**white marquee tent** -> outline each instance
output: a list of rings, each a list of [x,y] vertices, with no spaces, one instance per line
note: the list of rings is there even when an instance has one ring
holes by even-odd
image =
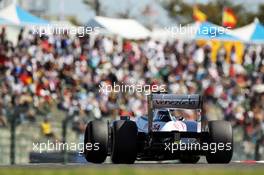
[[[12,24],[21,26],[32,25],[45,25],[49,24],[49,22],[34,15],[24,10],[15,3],[15,1],[6,7],[0,10],[0,18],[12,23]]]
[[[258,19],[255,19],[255,21],[247,25],[240,28],[239,28],[232,30],[231,34],[237,37],[246,42],[264,43],[264,26],[260,23]]]
[[[109,17],[105,17],[97,16],[96,17],[92,19],[88,22],[86,26],[94,28],[95,27],[99,27],[102,32],[103,30],[110,33],[115,34],[127,39],[133,39],[137,40],[140,39],[144,39],[150,36],[150,31],[138,22],[136,20],[130,19],[109,18],[107,18]]]

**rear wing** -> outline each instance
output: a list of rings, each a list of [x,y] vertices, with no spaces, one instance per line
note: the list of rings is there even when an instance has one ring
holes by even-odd
[[[197,94],[187,95],[166,94],[152,94],[152,100],[153,106],[151,107],[155,109],[160,108],[169,108],[173,109],[177,108],[190,109],[201,109],[202,102],[202,98],[201,96]]]
[[[151,94],[147,96],[148,104],[148,127],[149,125],[148,131],[151,132],[152,130],[153,114],[153,110],[156,109],[162,108],[175,109],[196,109],[200,111],[201,111],[202,105],[203,103],[202,96],[198,94],[185,95],[173,94]]]

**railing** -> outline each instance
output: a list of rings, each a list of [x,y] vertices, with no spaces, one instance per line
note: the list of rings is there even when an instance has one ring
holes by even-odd
[[[42,142],[46,143],[47,139],[41,134],[40,123],[24,123],[17,126],[16,130],[15,151],[15,163],[18,164],[25,164],[29,163],[29,156],[30,152],[34,152],[33,147],[33,143]],[[10,156],[10,149],[11,139],[10,128],[0,128],[0,165],[3,165],[10,164],[11,161]],[[58,135],[58,139],[61,139],[62,128],[62,124],[58,123],[53,123],[52,126],[54,132],[57,137]],[[71,142],[76,142],[76,144],[79,140],[77,136],[76,138],[76,133],[70,130],[72,129],[68,128],[67,127],[68,132],[67,133],[67,140]]]

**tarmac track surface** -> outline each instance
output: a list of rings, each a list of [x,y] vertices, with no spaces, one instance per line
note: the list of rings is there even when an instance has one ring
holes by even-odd
[[[169,169],[167,168],[187,169],[191,168],[192,169],[254,169],[259,168],[264,170],[264,163],[262,162],[232,162],[228,164],[209,164],[205,163],[191,164],[168,163],[167,163],[146,162],[142,163],[138,163],[126,165],[122,164],[114,164],[110,163],[98,164],[69,164],[65,165],[61,164],[53,164],[49,163],[45,164],[37,164],[15,165],[6,165],[0,166],[0,168],[17,168],[48,169],[59,169],[86,168],[93,168],[97,169],[106,168],[112,169],[110,168],[127,168],[125,167],[134,168],[143,168],[141,169],[149,168],[153,169],[158,168],[164,168]]]

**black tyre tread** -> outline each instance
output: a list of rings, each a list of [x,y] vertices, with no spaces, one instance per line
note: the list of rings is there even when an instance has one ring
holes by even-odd
[[[118,120],[113,123],[112,148],[111,159],[113,163],[120,164],[132,164],[135,162],[137,154],[137,128],[136,123],[132,121]]]
[[[217,150],[216,153],[212,153],[208,152],[206,156],[206,158],[208,163],[228,163],[231,161],[233,153],[233,135],[231,123],[226,121],[222,121],[216,120],[218,121],[209,121],[208,126],[210,138],[209,136],[209,144],[212,143],[222,143],[226,144],[227,143],[231,143],[231,145],[232,149],[228,151],[226,150]]]
[[[88,162],[97,163],[103,163],[105,160],[107,156],[108,148],[108,125],[106,122],[98,121],[92,121],[87,124],[87,125],[85,133],[84,144],[85,145],[88,143],[90,143],[94,145],[95,143],[99,143],[99,150],[88,150],[84,149],[84,153],[85,157]]]

